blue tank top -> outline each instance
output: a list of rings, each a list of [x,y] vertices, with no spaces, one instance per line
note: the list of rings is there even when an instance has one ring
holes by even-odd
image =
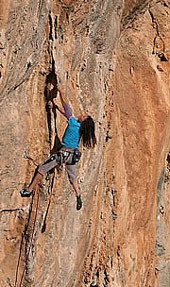
[[[68,121],[68,125],[63,136],[61,144],[67,148],[73,148],[77,149],[79,148],[80,134],[80,130],[81,124],[73,117],[71,117]]]

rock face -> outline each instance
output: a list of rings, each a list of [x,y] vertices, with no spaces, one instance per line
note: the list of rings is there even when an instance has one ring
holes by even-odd
[[[0,177],[1,204],[0,209],[0,255],[0,286],[82,287],[129,287],[170,286],[169,259],[169,178],[170,106],[169,73],[170,45],[169,30],[170,2],[166,1],[113,0],[65,1],[8,1],[1,1],[0,10],[0,54],[0,79],[1,83],[0,104],[1,121],[0,130],[0,154],[1,158]],[[30,183],[35,167],[32,161],[23,158],[26,151],[40,164],[50,153],[58,137],[61,139],[66,123],[62,116],[48,109],[47,101],[58,94],[52,84],[58,77],[62,79],[69,102],[76,116],[82,111],[91,114],[95,120],[98,143],[94,150],[81,149],[83,154],[79,166],[79,180],[83,201],[83,208],[78,213],[75,208],[76,201],[74,192],[68,181],[65,171],[61,173],[56,171],[45,178],[33,197],[21,199],[19,190]]]

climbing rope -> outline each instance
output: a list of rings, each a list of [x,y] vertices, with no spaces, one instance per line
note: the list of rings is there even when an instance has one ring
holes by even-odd
[[[50,154],[51,152],[53,147],[55,143],[55,137],[57,132],[56,127],[56,115],[51,107],[49,105],[50,111],[50,125],[49,136],[50,150]],[[47,205],[46,211],[44,217],[43,223],[42,225],[41,232],[44,233],[46,229],[46,223],[48,214],[52,199],[54,182],[55,178],[55,170],[54,168],[54,172],[50,181],[50,185],[49,188],[50,192],[49,199]],[[47,97],[48,101],[50,98],[49,91],[47,88]],[[55,67],[53,67],[54,71],[55,73]]]
[[[54,182],[55,176],[55,172],[54,170],[54,174],[51,180],[50,189],[50,194],[48,202],[47,207],[44,218],[43,223],[41,230],[42,233],[44,233],[46,229],[46,222],[48,214],[48,213],[51,203],[53,192],[52,193],[53,189]]]
[[[21,278],[20,283],[18,286],[21,287],[26,269],[27,264],[32,246],[35,233],[35,228],[38,211],[39,199],[39,190],[40,186],[38,186],[37,191],[37,199],[36,206],[35,215],[31,237],[29,249],[25,259],[25,265]],[[18,278],[19,268],[21,259],[22,249],[24,237],[24,231],[22,234],[20,248],[19,254],[16,271],[15,282],[14,287],[17,287]],[[49,208],[51,203],[52,193],[52,189],[54,182],[54,177],[53,175],[52,180],[50,186],[50,195],[48,204],[46,212],[42,229],[42,232],[44,232],[46,228],[46,221],[48,213]],[[36,166],[40,165],[26,152],[24,152],[24,158],[28,160],[31,160],[35,166]],[[31,216],[32,208],[31,210],[30,214]],[[48,180],[48,177],[45,179]],[[33,203],[32,201],[32,203],[31,206]]]
[[[38,211],[39,197],[39,187],[38,185],[37,192],[37,200],[36,205],[35,216],[34,220],[32,233],[31,236],[30,244],[28,252],[25,259],[25,264],[23,272],[21,278],[20,282],[19,287],[22,287],[22,284],[24,276],[26,269],[27,264],[29,257],[30,252],[32,248],[34,236],[35,234],[35,228]],[[19,265],[19,264],[18,262],[17,268],[17,272],[16,281],[14,286],[16,286],[18,273]],[[21,250],[20,252],[20,259],[21,257]],[[22,239],[23,241],[23,238]]]
[[[25,257],[25,264],[18,287],[22,287],[22,285],[29,257],[31,249],[32,249],[33,241],[35,234],[35,229],[38,212],[39,202],[39,184],[36,192],[37,194],[36,208],[35,211],[35,219],[34,217],[33,227],[31,235],[30,245],[27,253]],[[42,233],[45,232],[46,228],[47,214],[48,216],[49,209],[51,204],[52,198],[53,193],[52,192],[54,184],[55,176],[55,170],[54,173],[50,182],[49,189],[47,190],[50,190],[50,194],[47,206],[41,231]],[[55,115],[53,119],[52,110],[51,108],[50,111],[50,123],[49,136],[50,148],[50,152],[51,154],[52,146],[52,141],[54,145],[55,140],[55,136],[54,138],[55,132]],[[22,249],[25,232],[22,233],[20,248],[18,260],[16,270],[15,282],[14,287],[17,287],[18,278],[20,262],[21,260]],[[37,167],[39,164],[25,151],[23,157],[28,160],[32,161],[35,166]],[[47,91],[47,97],[49,96],[48,92],[48,88]],[[32,209],[31,208],[30,215],[31,216]],[[29,222],[28,220],[28,224],[29,226]],[[34,198],[35,194],[33,197]],[[32,203],[33,205],[33,200]]]
[[[19,267],[21,258],[22,248],[23,244],[24,236],[29,225],[30,218],[32,210],[33,201],[33,197],[32,196],[32,200],[30,204],[30,210],[27,225],[26,223],[25,228],[23,232],[22,233],[21,241],[20,245],[20,249],[19,254],[17,265],[15,278],[15,282],[14,287],[15,287],[17,286],[18,278]]]
[[[18,275],[20,262],[21,258],[22,248],[23,244],[24,234],[22,234],[20,246],[19,256],[18,259],[16,271],[15,280],[14,287],[18,286],[16,285],[18,280]]]

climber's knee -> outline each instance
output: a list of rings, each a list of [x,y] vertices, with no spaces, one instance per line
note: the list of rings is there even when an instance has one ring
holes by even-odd
[[[39,165],[38,170],[38,171],[41,175],[45,175],[47,172],[51,170],[58,165],[58,159],[57,154],[55,154],[51,155],[49,158],[48,157],[46,161]]]
[[[45,175],[43,173],[38,170],[37,173],[38,177],[43,177]]]
[[[43,167],[42,166],[41,164],[38,168],[37,173],[38,174],[42,175],[43,177],[45,174],[45,172]]]

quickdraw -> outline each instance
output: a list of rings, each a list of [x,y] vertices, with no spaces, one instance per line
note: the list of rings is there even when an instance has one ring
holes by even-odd
[[[25,151],[23,156],[24,158],[32,161],[35,166],[36,166],[40,165],[29,155],[27,151]]]

